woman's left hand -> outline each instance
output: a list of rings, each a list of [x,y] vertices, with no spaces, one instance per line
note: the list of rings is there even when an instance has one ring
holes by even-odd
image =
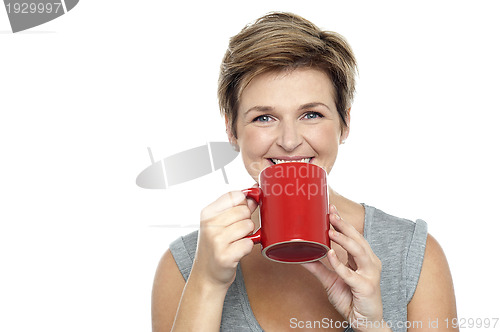
[[[329,300],[337,311],[348,321],[359,324],[357,329],[353,324],[355,330],[365,330],[361,325],[365,322],[370,322],[382,324],[383,314],[380,285],[381,262],[363,236],[348,222],[342,219],[334,206],[330,204],[330,222],[333,227],[329,232],[330,239],[347,251],[348,255],[347,265],[341,262],[333,249],[328,252],[327,258],[332,267],[332,270],[320,261],[303,264],[305,268],[318,278],[326,290]]]

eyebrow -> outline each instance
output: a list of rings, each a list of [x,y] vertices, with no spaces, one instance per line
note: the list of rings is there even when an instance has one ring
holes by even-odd
[[[311,102],[313,103],[308,103],[300,106],[299,109],[301,110],[303,109],[314,108],[318,106],[322,106],[328,109],[330,109],[326,104],[319,102]]]
[[[312,102],[305,104],[301,105],[298,109],[300,110],[314,108],[318,106],[322,106],[330,110],[330,109],[326,104],[319,102]],[[274,108],[270,106],[254,106],[244,112],[244,116],[245,115],[251,111],[268,112],[273,110]]]
[[[254,106],[244,112],[244,115],[248,114],[251,111],[267,112],[273,110],[273,107],[267,106]]]

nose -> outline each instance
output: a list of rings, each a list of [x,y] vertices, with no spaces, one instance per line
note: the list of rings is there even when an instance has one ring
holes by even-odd
[[[291,152],[297,148],[301,144],[303,139],[296,124],[292,121],[282,121],[279,127],[279,131],[276,143],[286,151]]]

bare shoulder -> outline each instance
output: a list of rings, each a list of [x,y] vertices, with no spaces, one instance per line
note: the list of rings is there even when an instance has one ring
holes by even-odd
[[[174,321],[178,305],[181,298],[182,292],[185,285],[185,281],[175,262],[170,250],[167,250],[159,262],[154,279],[152,293],[152,327],[154,332],[166,331],[170,331]]]
[[[430,318],[433,321],[437,320],[444,323],[446,317],[450,321],[457,316],[456,307],[456,303],[452,278],[448,263],[445,254],[443,250],[435,238],[429,234],[427,238],[426,247],[421,272],[415,293],[412,299],[408,305],[408,320],[413,321],[428,322]]]
[[[364,222],[365,216],[365,210],[362,204],[358,203],[343,196],[334,191],[330,187],[329,191],[330,197],[330,204],[334,204],[337,208],[342,218],[348,221],[363,235]]]

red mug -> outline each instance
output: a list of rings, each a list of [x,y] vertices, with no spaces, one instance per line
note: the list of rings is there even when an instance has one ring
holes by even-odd
[[[270,260],[283,263],[303,263],[316,261],[324,257],[330,248],[330,241],[328,233],[330,227],[328,211],[329,207],[327,179],[327,174],[325,170],[317,165],[301,162],[286,162],[266,167],[259,175],[259,182],[260,186],[243,190],[244,194],[258,203],[260,208],[260,218],[261,226],[255,233],[249,236],[255,244],[260,243],[262,248],[262,254]]]

